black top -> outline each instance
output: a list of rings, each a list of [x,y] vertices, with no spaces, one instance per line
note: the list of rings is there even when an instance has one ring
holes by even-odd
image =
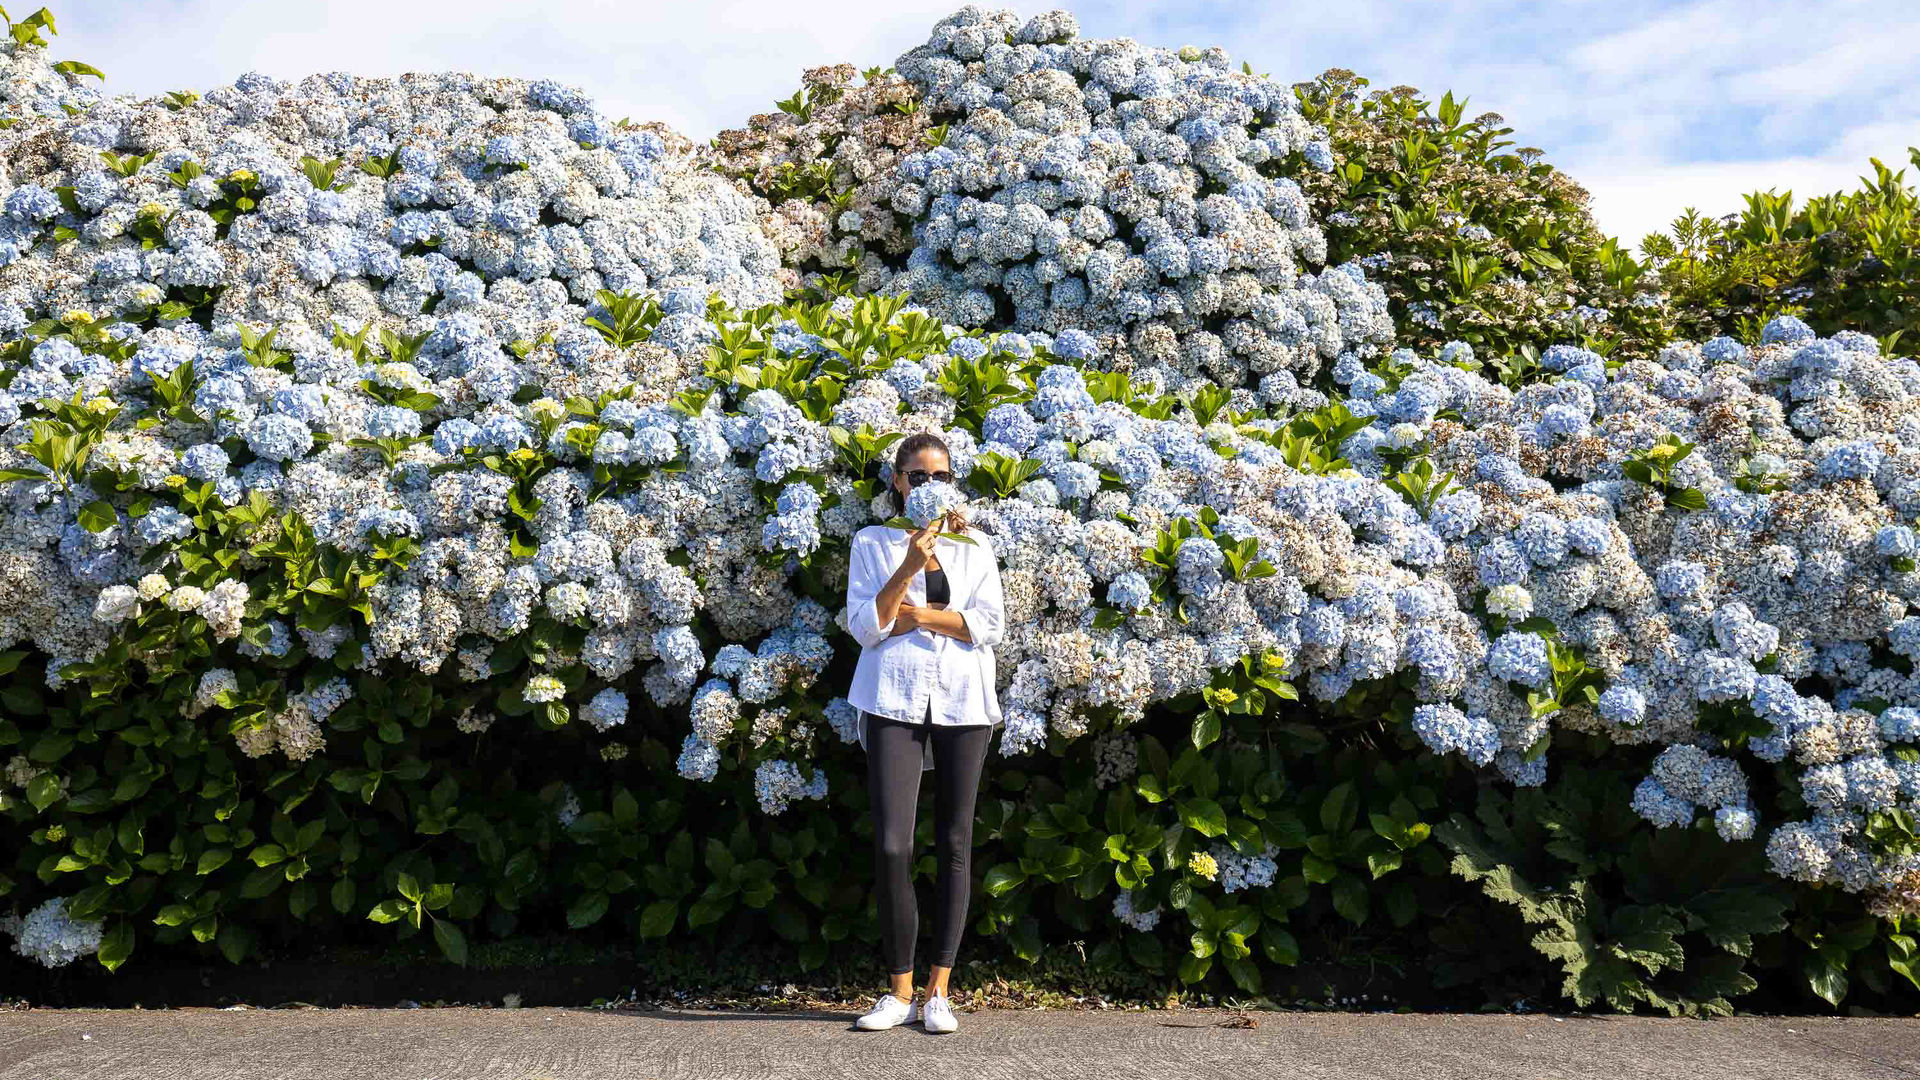
[[[926,600],[929,605],[936,603],[950,603],[951,596],[949,583],[944,569],[926,570]]]

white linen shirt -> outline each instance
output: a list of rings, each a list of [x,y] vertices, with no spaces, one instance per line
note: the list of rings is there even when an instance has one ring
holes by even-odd
[[[987,536],[971,526],[963,533],[975,543],[960,543],[942,536],[935,539],[935,556],[947,577],[950,593],[949,607],[965,621],[971,643],[923,628],[893,637],[894,620],[880,625],[874,601],[906,556],[910,533],[901,529],[875,525],[862,528],[852,539],[844,623],[862,647],[847,700],[861,712],[856,723],[862,748],[867,747],[866,714],[909,722],[956,726],[999,725],[1001,721],[993,646],[1004,638],[1004,600],[997,560]],[[925,606],[925,570],[911,578],[903,603]],[[923,771],[934,766],[930,739],[923,752]]]

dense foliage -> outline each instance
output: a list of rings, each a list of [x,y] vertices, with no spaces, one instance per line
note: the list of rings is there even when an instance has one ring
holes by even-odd
[[[1009,631],[997,651],[1006,724],[980,813],[976,932],[1026,958],[1074,934],[1104,963],[1261,992],[1275,968],[1370,947],[1418,953],[1442,981],[1492,985],[1547,969],[1575,1004],[1724,1013],[1770,969],[1823,996],[1912,993],[1920,896],[1920,616],[1920,365],[1857,331],[1771,317],[1752,339],[1657,340],[1663,300],[1597,330],[1543,320],[1566,300],[1641,296],[1561,176],[1496,150],[1500,130],[1443,99],[1435,164],[1368,187],[1425,107],[1400,94],[1359,106],[1231,68],[1225,52],[1079,39],[1072,19],[962,9],[887,73],[818,68],[781,110],[699,152],[665,130],[607,122],[579,90],[551,81],[247,77],[206,94],[37,108],[1,134],[0,353],[0,747],[13,747],[0,792],[0,884],[17,953],[53,966],[89,954],[113,969],[144,944],[218,950],[235,961],[314,931],[392,923],[461,961],[470,938],[555,922],[619,934],[763,934],[791,943],[803,968],[872,933],[842,605],[848,540],[886,520],[889,447],[908,432],[936,431],[1003,568]],[[1508,302],[1431,291],[1414,265],[1359,257],[1388,242],[1434,257],[1464,242],[1520,275]],[[50,86],[42,42],[14,35],[11,85]],[[1396,337],[1415,295],[1436,297],[1428,331]],[[1440,218],[1446,189],[1482,191],[1459,223]],[[1512,949],[1472,940],[1503,917]]]
[[[1920,195],[1906,180],[1906,169],[1895,170],[1872,158],[1873,177],[1862,177],[1859,190],[1813,197],[1798,205],[1791,191],[1747,194],[1745,209],[1719,220],[1688,209],[1667,232],[1648,235],[1640,244],[1672,293],[1681,331],[1702,337],[1724,332],[1752,343],[1767,320],[1782,314],[1800,317],[1821,333],[1854,330],[1874,336],[1888,353],[1920,355]],[[1920,148],[1909,148],[1909,159],[1920,170]]]
[[[1449,92],[1433,103],[1405,85],[1360,95],[1368,80],[1337,68],[1295,88],[1306,117],[1328,128],[1336,162],[1332,171],[1304,174],[1302,183],[1327,231],[1330,260],[1358,259],[1392,298],[1399,344],[1428,349],[1463,340],[1496,364],[1526,363],[1551,344],[1574,342],[1614,359],[1650,357],[1672,336],[1665,294],[1648,286],[1646,270],[1619,242],[1603,235],[1586,210],[1588,194],[1532,147],[1516,147],[1499,113],[1467,117],[1465,104]]]

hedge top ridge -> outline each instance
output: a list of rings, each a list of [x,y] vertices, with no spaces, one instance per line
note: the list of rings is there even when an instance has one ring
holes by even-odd
[[[46,35],[57,33],[52,15],[44,7],[17,22],[8,21],[8,34],[0,42],[0,125],[31,117],[62,117],[85,111],[102,99],[98,83],[86,80],[105,78],[99,70],[77,60],[52,61],[48,54],[50,43]]]
[[[829,267],[851,257],[860,286],[871,291],[904,290],[946,321],[1052,333],[1072,327],[1095,335],[1102,367],[1126,370],[1175,390],[1211,382],[1236,387],[1277,371],[1305,381],[1345,351],[1368,357],[1394,339],[1385,294],[1353,264],[1311,272],[1327,256],[1326,242],[1292,174],[1334,165],[1325,132],[1304,120],[1284,83],[1231,69],[1224,49],[1151,49],[1128,39],[1082,39],[1072,14],[1056,10],[1022,22],[1012,12],[968,7],[937,23],[927,42],[897,59],[897,75],[869,73],[868,87],[848,88],[853,71],[845,65],[808,71],[808,109],[718,138],[713,156],[723,171],[799,195],[807,168],[825,160],[855,180],[844,206],[830,221],[815,199],[780,200],[768,225],[783,250]],[[816,98],[823,123],[811,123]]]
[[[755,223],[751,202],[688,162],[686,140],[656,125],[620,126],[597,114],[583,92],[550,80],[484,79],[456,72],[364,79],[335,71],[290,83],[254,73],[197,98],[102,100],[77,117],[29,118],[0,135],[0,157],[10,188],[0,287],[45,311],[87,306],[120,313],[179,299],[190,303],[163,322],[186,341],[198,340],[195,322],[299,324],[319,336],[376,322],[397,331],[432,329],[460,313],[485,336],[451,366],[464,370],[486,344],[529,339],[563,324],[583,346],[591,344],[577,317],[602,288],[663,296],[683,286],[747,307],[777,299],[782,278],[776,255]],[[79,244],[62,244],[16,265],[20,252],[53,229],[62,211],[84,214]],[[695,321],[669,322],[665,342]],[[285,344],[311,348],[290,329]],[[432,319],[421,311],[437,295]]]

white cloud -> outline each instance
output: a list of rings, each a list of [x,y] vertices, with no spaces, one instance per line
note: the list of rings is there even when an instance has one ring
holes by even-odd
[[[1590,209],[1603,230],[1635,246],[1649,232],[1662,231],[1689,205],[1709,217],[1740,211],[1745,205],[1744,194],[1771,189],[1782,194],[1791,190],[1798,204],[1809,197],[1858,188],[1860,177],[1872,175],[1869,156],[1876,156],[1891,169],[1907,168],[1910,181],[1915,175],[1903,143],[1893,139],[1879,146],[1859,145],[1860,140],[1848,139],[1846,153],[1814,157],[1795,157],[1707,163],[1663,163],[1623,168],[1598,164],[1568,169],[1594,197]]]
[[[1610,80],[1625,79],[1679,66],[1697,64],[1727,53],[1752,26],[1750,12],[1747,18],[1737,18],[1734,5],[1709,1],[1582,42],[1573,49],[1569,58],[1580,68],[1599,78]]]
[[[318,71],[343,70],[370,76],[441,70],[555,79],[583,86],[609,115],[664,121],[700,138],[742,121],[793,91],[805,67],[838,62],[887,66],[958,5],[956,0],[860,0],[831,8],[773,0],[617,3],[607,0],[327,0],[290,6],[282,0],[189,0],[165,6],[152,0],[85,0],[59,12],[61,33],[52,43],[56,57],[82,59],[108,72],[107,91],[151,95],[182,88],[205,90],[253,70],[292,80]]]
[[[1743,103],[1757,103],[1799,108],[1850,98],[1864,100],[1876,90],[1911,83],[1911,64],[1915,41],[1920,41],[1920,17],[1901,20],[1855,23],[1838,29],[1828,27],[1818,36],[1838,39],[1812,53],[1792,54],[1770,65],[1759,66],[1727,79],[1729,99]]]

